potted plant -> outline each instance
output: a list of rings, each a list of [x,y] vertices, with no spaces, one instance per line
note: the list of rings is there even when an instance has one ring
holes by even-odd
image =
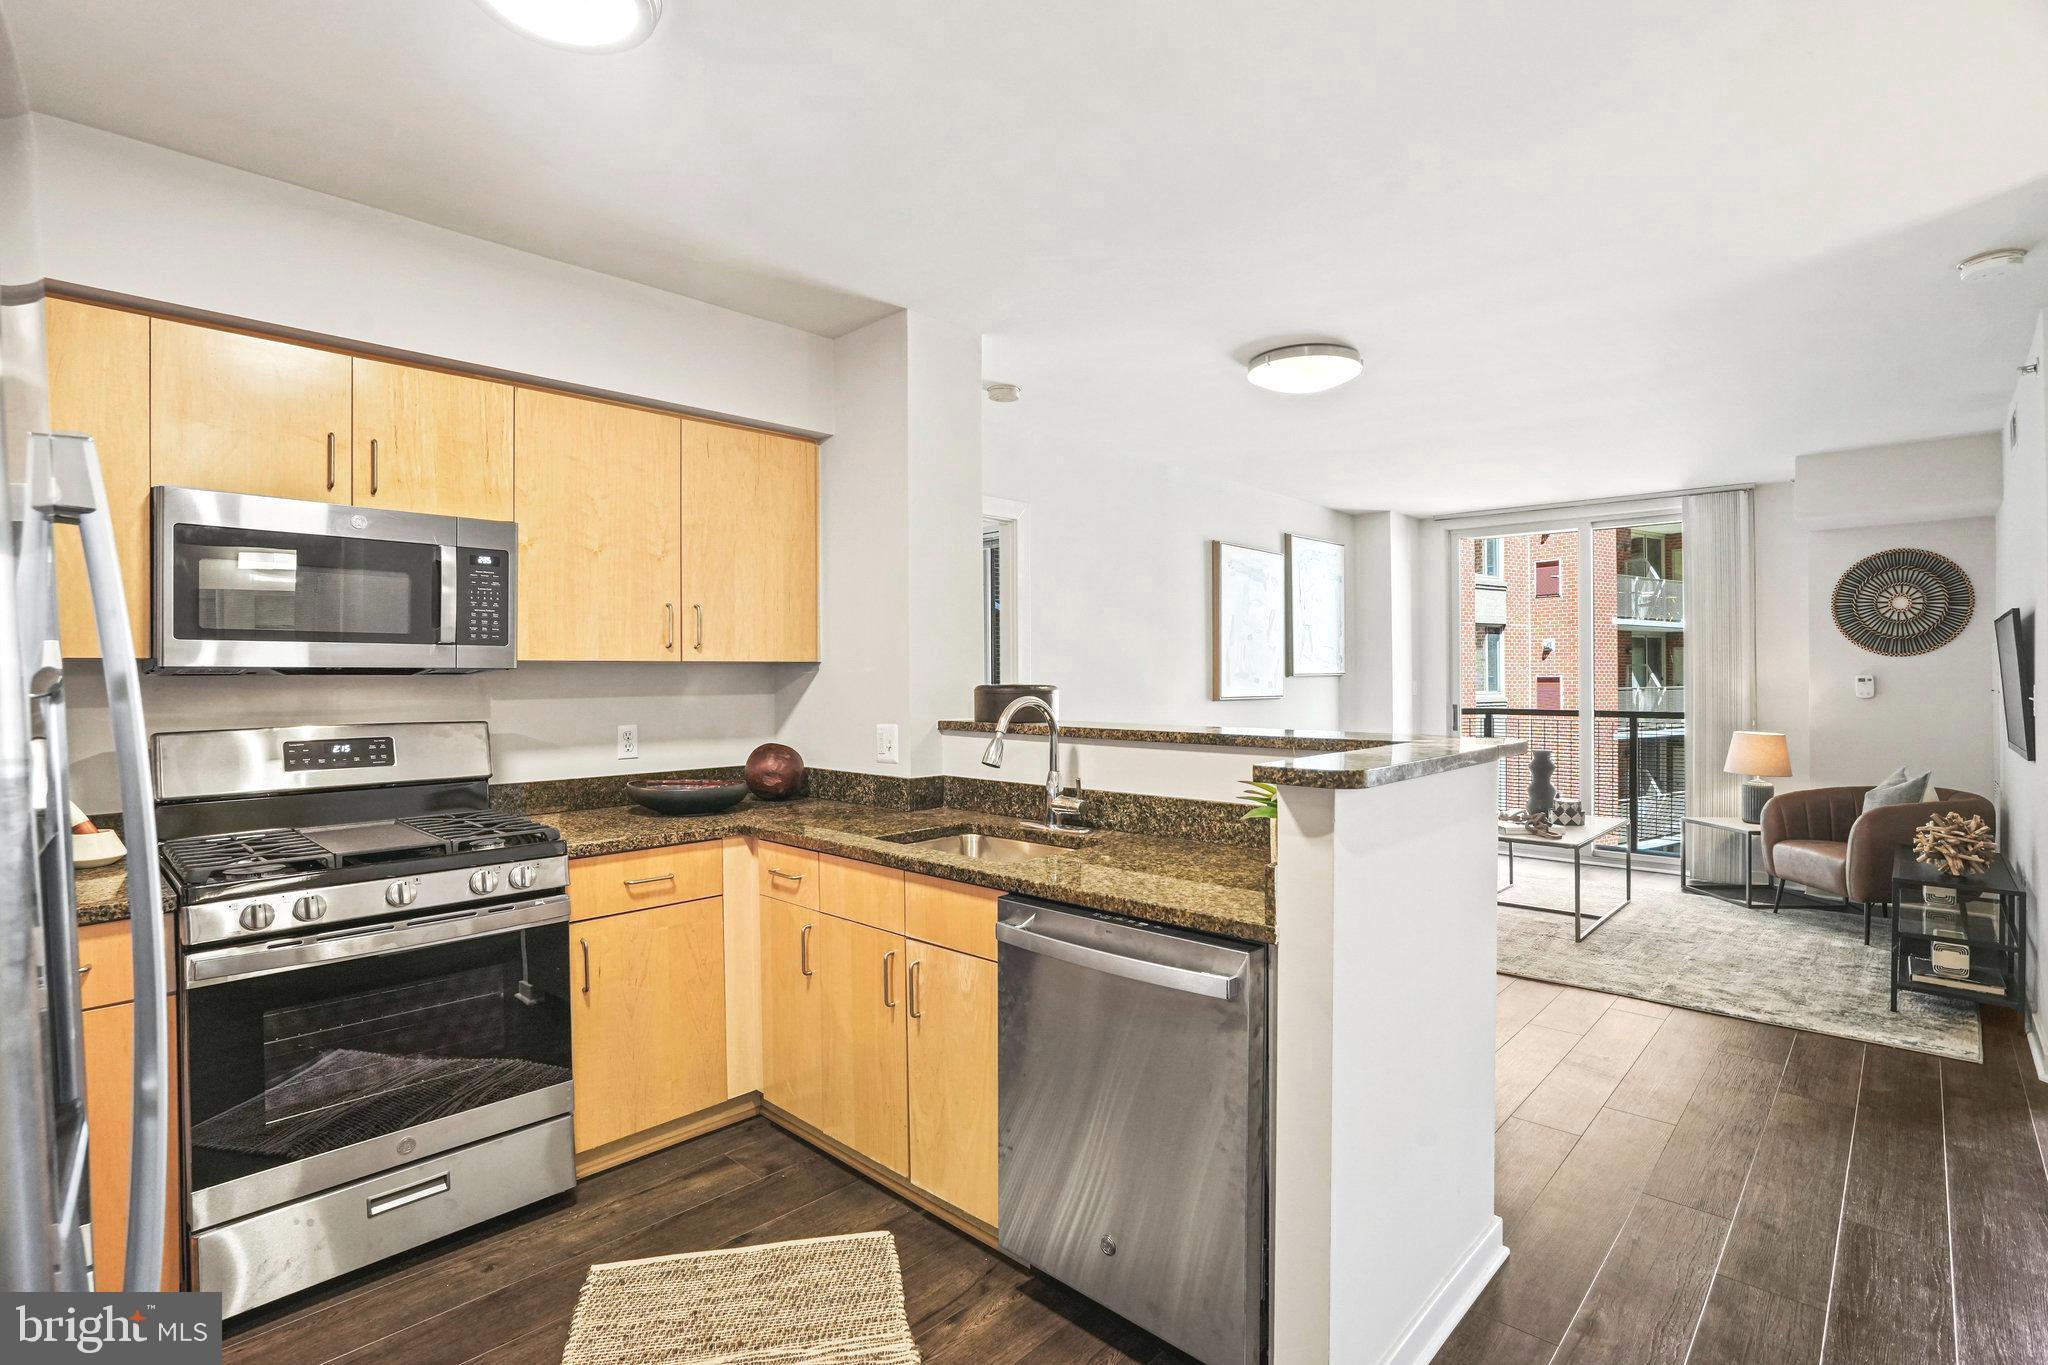
[[[1263,820],[1267,822],[1269,864],[1277,864],[1278,840],[1277,813],[1277,786],[1271,783],[1259,782],[1247,782],[1243,798],[1249,808],[1240,817],[1246,820]]]

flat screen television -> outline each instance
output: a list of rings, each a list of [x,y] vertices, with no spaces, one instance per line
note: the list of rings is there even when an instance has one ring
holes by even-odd
[[[2035,757],[2035,719],[2033,701],[2033,664],[2027,630],[2019,609],[2015,608],[2000,615],[1994,623],[2006,733],[2010,747],[2030,761]]]

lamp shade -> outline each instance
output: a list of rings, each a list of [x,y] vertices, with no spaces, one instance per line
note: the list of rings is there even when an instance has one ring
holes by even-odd
[[[1724,767],[1728,773],[1758,777],[1785,777],[1792,773],[1786,736],[1776,732],[1736,731],[1732,736]]]

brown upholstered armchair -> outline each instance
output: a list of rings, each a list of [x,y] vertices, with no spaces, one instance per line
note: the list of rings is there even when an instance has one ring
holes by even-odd
[[[1937,789],[1932,801],[1861,810],[1867,785],[1807,789],[1777,795],[1766,804],[1761,821],[1765,868],[1775,884],[1779,903],[1787,881],[1859,904],[1864,912],[1864,942],[1869,942],[1872,906],[1889,903],[1894,852],[1910,846],[1914,830],[1935,814],[1949,811],[1982,816],[1987,823],[1995,823],[1995,809],[1986,798],[1960,790]]]

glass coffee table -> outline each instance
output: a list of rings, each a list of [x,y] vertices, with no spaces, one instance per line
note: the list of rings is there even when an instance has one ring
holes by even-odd
[[[1622,901],[1595,914],[1583,909],[1582,862],[1583,852],[1610,834],[1627,829],[1628,821],[1621,817],[1589,817],[1584,825],[1556,828],[1557,838],[1545,838],[1534,835],[1524,826],[1502,820],[1497,826],[1499,841],[1506,846],[1508,861],[1508,882],[1497,889],[1497,894],[1515,886],[1515,851],[1518,846],[1568,850],[1571,854],[1573,874],[1573,904],[1570,910],[1496,898],[1499,906],[1572,917],[1575,942],[1583,941],[1598,927],[1630,904],[1632,897],[1632,848],[1623,840],[1625,887]]]

